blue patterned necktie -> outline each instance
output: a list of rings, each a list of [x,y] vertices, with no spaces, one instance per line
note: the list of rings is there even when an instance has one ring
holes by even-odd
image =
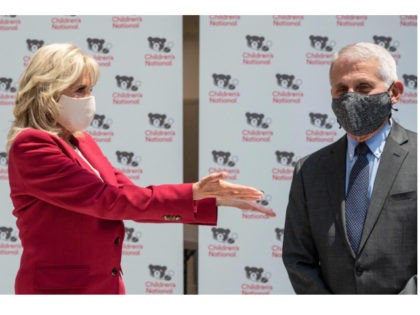
[[[356,255],[358,252],[359,246],[366,216],[369,205],[370,199],[368,195],[369,177],[369,166],[368,155],[370,151],[367,145],[363,141],[356,146],[355,155],[357,156],[357,160],[353,166],[350,174],[348,188],[345,205],[346,227],[349,241],[354,252]]]

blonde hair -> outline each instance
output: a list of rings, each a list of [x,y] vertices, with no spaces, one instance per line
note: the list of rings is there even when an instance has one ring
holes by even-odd
[[[97,82],[99,75],[99,67],[96,61],[73,44],[65,43],[58,43],[43,46],[35,52],[20,79],[15,106],[13,113],[15,118],[9,131],[7,139],[6,150],[9,151],[12,144],[19,132],[26,128],[32,128],[46,131],[53,134],[58,135],[62,130],[57,124],[59,110],[57,102],[63,91],[69,87],[74,83],[87,71],[90,76],[92,87]]]

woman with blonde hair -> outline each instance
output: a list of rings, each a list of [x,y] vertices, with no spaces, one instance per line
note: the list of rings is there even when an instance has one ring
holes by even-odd
[[[246,210],[258,211],[270,216],[276,215],[272,210],[264,208],[253,202],[262,196],[261,192],[253,188],[226,182],[227,173],[214,173],[194,183],[137,187],[127,177],[112,166],[93,139],[83,131],[90,125],[95,111],[95,99],[90,92],[98,80],[99,70],[96,61],[72,44],[52,44],[41,47],[32,57],[21,78],[14,111],[15,120],[12,125],[8,136],[7,149],[9,157],[9,179],[13,204],[23,250],[20,266],[15,283],[15,292],[19,294],[125,294],[121,273],[122,245],[125,233],[123,220],[132,220],[140,222],[170,222],[214,225],[217,221],[217,206],[231,206]]]

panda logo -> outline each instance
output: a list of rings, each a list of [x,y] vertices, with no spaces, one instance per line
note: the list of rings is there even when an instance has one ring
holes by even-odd
[[[254,282],[256,282],[267,283],[271,276],[271,274],[267,272],[265,274],[263,268],[251,267],[246,266],[245,269],[246,277],[250,280]]]
[[[16,88],[13,84],[13,80],[10,78],[0,77],[0,92],[9,92],[13,93],[16,92]]]
[[[392,42],[392,37],[386,36],[380,36],[374,35],[373,38],[374,43],[383,47],[389,51],[390,52],[394,52],[396,51],[398,46],[399,46],[399,42],[398,41]]]
[[[266,52],[269,50],[272,44],[271,41],[269,41],[265,42],[265,37],[263,36],[257,36],[247,35],[246,38],[246,43],[249,48],[259,51],[260,50]]]
[[[238,84],[239,83],[237,79],[235,79],[231,81],[231,77],[230,75],[218,74],[215,73],[212,75],[213,79],[214,85],[219,88],[224,89],[234,90]]]
[[[247,123],[253,127],[258,128],[267,129],[271,123],[271,119],[269,118],[265,118],[264,120],[265,115],[261,113],[252,113],[248,112],[244,115],[246,116]]]
[[[137,243],[141,237],[141,232],[136,232],[134,228],[130,227],[125,227],[125,232],[126,236],[125,241],[131,242],[133,243]]]
[[[262,206],[268,206],[272,198],[272,197],[273,196],[269,195],[264,194],[262,198],[256,201],[256,203],[261,205]]]
[[[407,88],[412,89],[417,89],[417,76],[415,75],[410,75],[404,74],[403,76],[404,84]],[[1,82],[1,78],[0,80]]]
[[[170,129],[174,122],[175,121],[171,118],[167,119],[167,115],[165,114],[154,113],[150,113],[148,114],[149,120],[149,122],[153,127],[158,128]]]
[[[139,81],[134,81],[134,77],[130,76],[123,76],[117,75],[115,77],[117,84],[118,87],[124,90],[136,92],[134,91],[138,91],[141,84],[141,82]]]
[[[328,42],[328,37],[324,36],[319,36],[311,35],[309,38],[311,47],[312,47],[317,50],[321,51],[325,51],[330,52],[332,51],[334,46],[335,46],[335,42],[334,41]]]
[[[213,157],[213,161],[217,164],[222,166],[226,166],[233,167],[237,164],[238,160],[238,157],[234,156],[233,155],[232,157],[230,152],[220,151],[213,150],[212,153]]]
[[[135,167],[139,166],[139,164],[141,160],[141,158],[137,156],[134,156],[134,153],[125,151],[116,151],[117,159],[118,163],[119,163],[125,166],[130,166]]]
[[[277,150],[276,152],[275,150],[275,154],[277,162],[283,166],[289,166],[294,167],[296,164],[296,159],[294,159],[295,154],[293,152],[281,151]]]
[[[173,47],[173,43],[171,42],[166,43],[166,38],[152,37],[148,37],[149,47],[154,51],[162,53],[170,53]]]
[[[27,45],[27,49],[32,53],[36,52],[37,50],[43,46],[45,42],[43,40],[27,39],[26,41]]]
[[[0,166],[6,166],[8,165],[8,161],[6,152],[0,152]]]
[[[109,129],[112,123],[113,123],[112,119],[106,119],[106,116],[95,113],[92,121],[91,124],[92,127],[98,129],[105,129],[105,130]]]
[[[238,237],[238,235],[236,233],[230,234],[231,233],[230,229],[218,228],[213,227],[211,230],[212,231],[213,239],[221,243],[226,243],[231,244],[235,243],[235,241]]]
[[[160,280],[170,281],[173,277],[175,273],[172,271],[168,271],[167,273],[167,268],[166,266],[154,265],[150,264],[149,267],[150,275],[154,278]]]
[[[0,226],[0,241],[5,241],[16,242],[17,240],[16,232],[13,231],[13,228],[9,227]]]
[[[275,227],[275,232],[276,238],[277,240],[282,241],[284,234],[284,229],[276,228]]]
[[[302,82],[303,81],[299,80],[294,81],[295,79],[295,75],[279,74],[280,73],[276,74],[277,83],[281,88],[288,89],[297,90],[299,89]]]
[[[333,124],[333,120],[332,119],[328,119],[328,115],[326,114],[316,113],[312,113],[312,111],[309,115],[310,119],[310,123],[315,126],[319,128],[331,129]]]
[[[112,46],[112,44],[108,43],[105,44],[105,40],[103,39],[91,38],[87,38],[88,48],[90,50],[95,53],[100,53],[107,54],[109,53]]]

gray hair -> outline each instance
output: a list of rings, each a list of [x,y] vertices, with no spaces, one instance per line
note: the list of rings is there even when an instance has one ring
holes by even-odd
[[[330,82],[331,84],[331,78],[332,70],[336,61],[340,58],[344,58],[351,61],[358,61],[376,59],[379,63],[378,75],[380,79],[382,79],[385,84],[390,85],[395,81],[399,80],[398,79],[395,60],[389,52],[383,47],[379,45],[371,43],[365,42],[361,42],[359,43],[351,44],[344,47],[337,53],[335,53],[330,66],[330,73],[329,71]]]

